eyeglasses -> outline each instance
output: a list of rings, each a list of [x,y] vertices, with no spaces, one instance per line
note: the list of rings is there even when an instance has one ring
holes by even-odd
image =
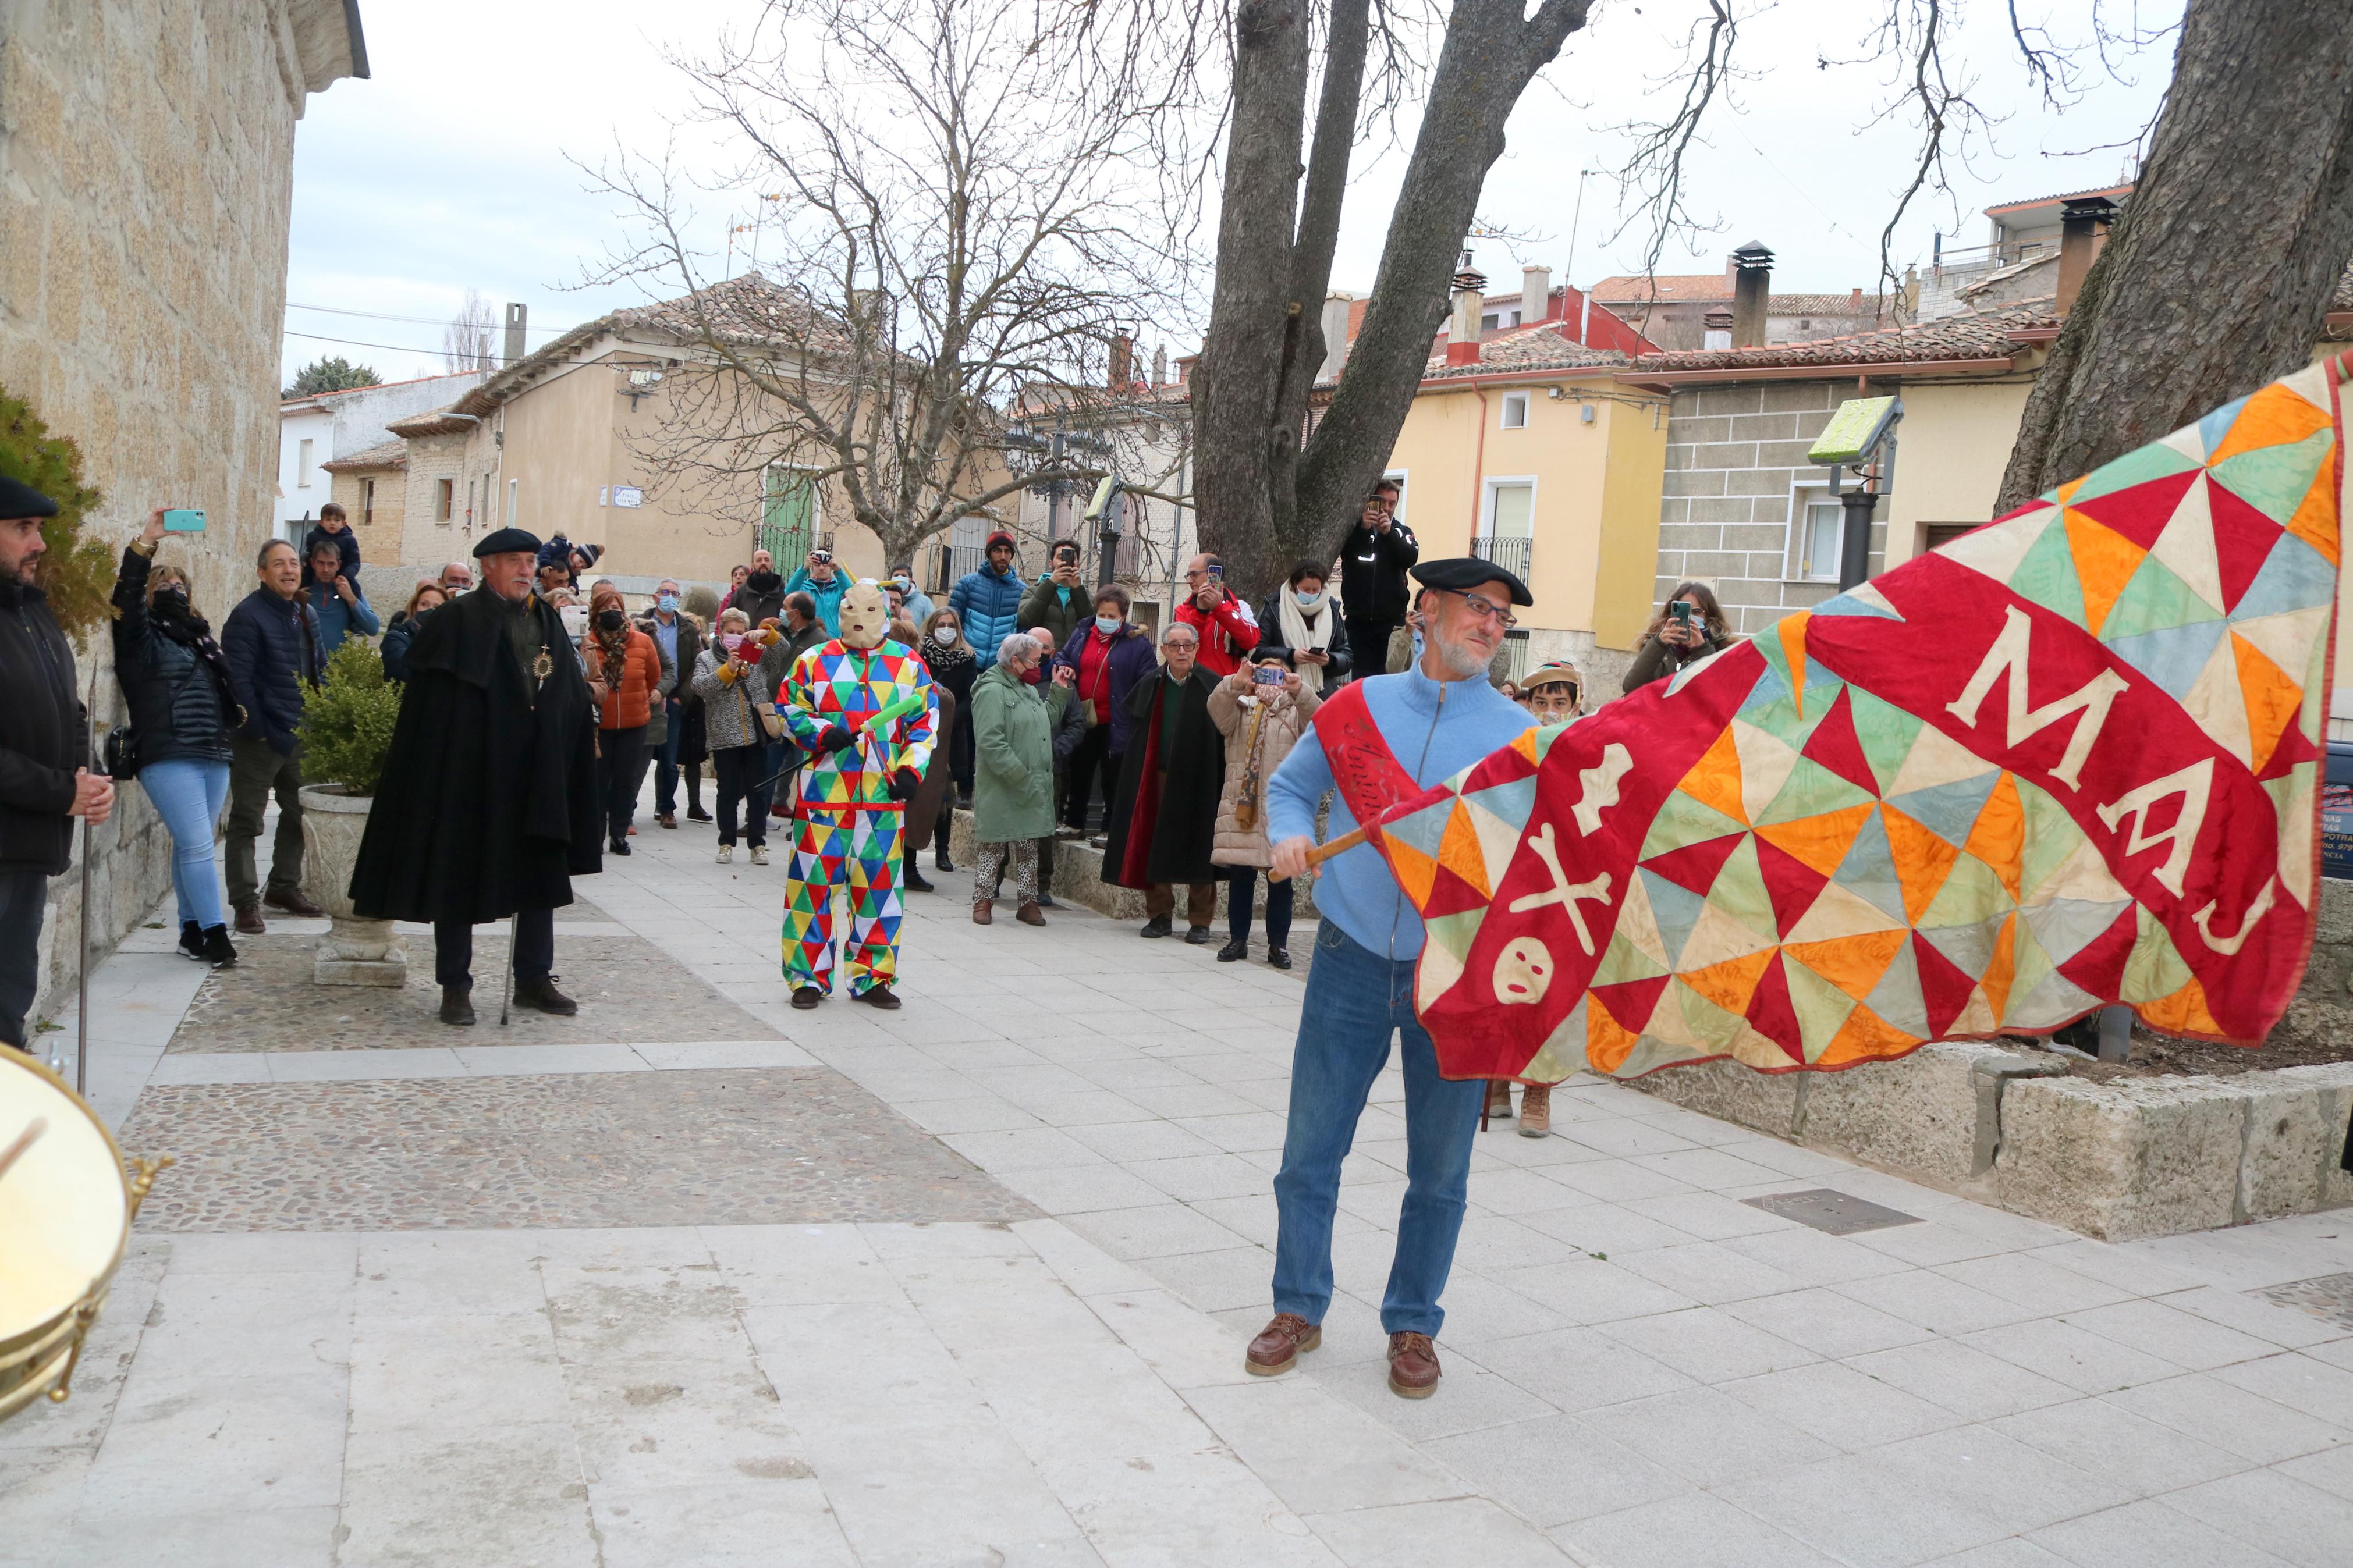
[[[1507,630],[1516,626],[1517,621],[1507,606],[1498,605],[1477,594],[1452,590],[1438,590],[1462,599],[1475,617],[1493,619],[1499,626]]]

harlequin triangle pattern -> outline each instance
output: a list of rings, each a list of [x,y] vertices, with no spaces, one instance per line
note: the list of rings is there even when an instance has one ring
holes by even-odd
[[[2050,1031],[2107,1004],[2125,1003],[2155,1026],[2244,1044],[2259,1042],[2294,994],[2315,919],[2316,819],[2337,587],[2342,391],[2352,359],[2312,366],[1920,557],[1565,727],[1506,747],[1422,797],[1377,815],[1376,843],[1426,921],[1417,1000],[1450,1076],[1556,1075],[1577,1064],[1622,1077],[1721,1057],[1766,1071],[1834,1070],[1901,1055],[1933,1038]],[[1506,946],[1540,942],[1556,975],[1535,1005],[1498,1005]],[[1612,744],[1632,758],[1609,805],[1590,806],[1585,781]],[[1512,982],[1529,1002],[1525,944]]]

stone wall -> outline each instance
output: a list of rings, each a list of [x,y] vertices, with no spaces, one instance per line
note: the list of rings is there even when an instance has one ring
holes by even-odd
[[[1736,635],[1753,634],[1790,611],[1817,604],[1837,593],[1835,583],[1789,581],[1788,572],[1792,488],[1824,476],[1804,455],[1850,384],[1823,379],[1680,388],[1672,395],[1655,600],[1662,603],[1679,580],[1696,579],[1711,583]],[[1873,524],[1868,573],[1882,570],[1885,529],[1883,520]]]
[[[278,346],[283,313],[293,133],[304,95],[352,69],[342,5],[331,0],[253,0],[194,6],[180,0],[0,0],[0,384],[28,398],[53,431],[79,444],[86,478],[104,493],[88,525],[100,541],[127,542],[155,505],[202,507],[209,516],[206,535],[166,542],[162,555],[190,569],[197,605],[217,617],[253,584],[252,555],[270,532],[279,447]],[[169,843],[135,784],[114,819],[93,835],[91,939],[101,950],[141,920],[169,886]],[[53,883],[37,1016],[54,1013],[73,989],[79,868]],[[108,639],[99,634],[79,646],[79,679],[101,728],[121,721]]]

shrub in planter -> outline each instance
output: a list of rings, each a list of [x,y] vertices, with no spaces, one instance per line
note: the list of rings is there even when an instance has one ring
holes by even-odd
[[[323,687],[306,690],[298,732],[303,752],[302,770],[307,784],[340,784],[351,796],[372,796],[380,780],[399,712],[402,688],[385,679],[379,651],[366,641],[348,637],[328,660]]]

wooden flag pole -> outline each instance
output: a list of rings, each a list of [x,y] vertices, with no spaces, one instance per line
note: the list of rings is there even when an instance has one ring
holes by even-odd
[[[1367,829],[1360,826],[1344,836],[1311,848],[1307,856],[1308,865],[1312,868],[1340,854],[1367,842]],[[1269,871],[1270,882],[1278,882],[1288,879]]]

